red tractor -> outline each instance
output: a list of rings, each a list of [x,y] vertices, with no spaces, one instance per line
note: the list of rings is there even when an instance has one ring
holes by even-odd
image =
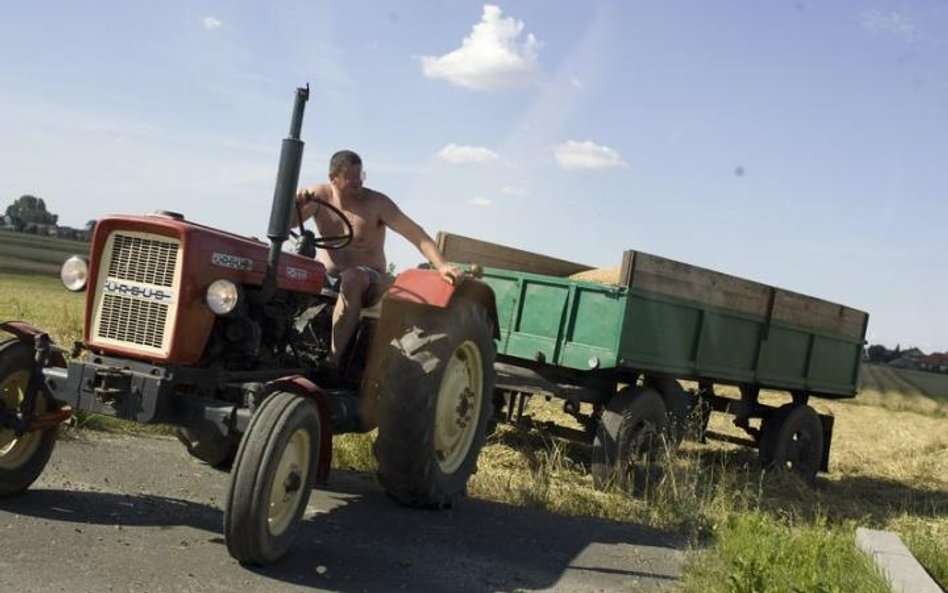
[[[62,278],[69,289],[86,289],[84,335],[69,356],[41,330],[19,321],[0,324],[13,338],[0,343],[0,497],[26,490],[42,473],[55,444],[58,426],[77,409],[138,422],[172,424],[192,455],[212,465],[231,468],[231,481],[224,511],[224,534],[230,554],[242,563],[267,564],[277,560],[288,550],[314,484],[328,479],[333,434],[379,430],[374,446],[380,482],[393,498],[410,506],[442,508],[463,493],[480,451],[491,412],[497,320],[493,293],[485,284],[468,275],[452,286],[430,270],[414,269],[399,275],[377,308],[367,310],[337,372],[324,372],[321,364],[329,350],[334,293],[326,289],[326,268],[312,258],[315,248],[339,248],[351,239],[351,229],[342,237],[316,237],[304,228],[298,244],[306,255],[285,253],[304,143],[299,136],[309,87],[297,89],[289,137],[284,139],[268,231],[269,244],[204,226],[167,212],[143,216],[110,216],[97,221],[87,264],[74,258],[65,264]]]

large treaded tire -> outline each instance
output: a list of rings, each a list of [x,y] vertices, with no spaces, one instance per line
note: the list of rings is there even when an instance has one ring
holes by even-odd
[[[814,409],[807,405],[796,405],[791,403],[783,405],[763,422],[762,433],[759,449],[761,465],[765,470],[786,470],[794,473],[811,486],[815,485],[817,476],[822,460],[824,444],[823,426],[818,414]]]
[[[389,495],[406,506],[426,508],[443,508],[451,506],[456,498],[465,492],[468,479],[476,470],[476,460],[485,440],[487,424],[491,416],[495,374],[493,366],[497,350],[493,340],[493,325],[485,306],[462,298],[443,309],[433,308],[420,313],[389,342],[379,360],[377,393],[378,436],[374,449],[379,466],[378,479]]]
[[[26,433],[17,438],[12,430],[0,428],[0,497],[14,495],[27,489],[41,474],[48,462],[56,442],[58,427]],[[0,344],[0,401],[11,411],[15,411],[26,392],[34,363],[34,355],[32,347],[14,338]],[[46,412],[49,406],[49,399],[41,392],[36,401],[36,413]]]
[[[591,470],[595,486],[601,489],[614,484],[626,491],[635,494],[641,494],[661,477],[661,455],[667,442],[668,413],[662,396],[654,390],[646,387],[626,387],[614,395],[608,402],[599,422],[593,444]]]
[[[276,392],[265,400],[252,418],[238,450],[224,512],[224,533],[229,553],[242,564],[270,565],[283,556],[291,545],[314,484],[316,463],[319,458],[321,424],[317,405],[310,398],[286,392]]]

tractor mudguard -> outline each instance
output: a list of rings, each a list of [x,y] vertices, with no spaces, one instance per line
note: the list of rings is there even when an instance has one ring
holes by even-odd
[[[0,324],[0,329],[12,334],[22,342],[32,347],[34,347],[36,336],[47,333],[24,321],[5,321]],[[49,362],[56,367],[67,367],[65,358],[62,353],[58,348],[52,348],[49,357]],[[49,341],[52,345],[52,340]]]
[[[494,339],[499,339],[499,325],[495,298],[492,290],[487,284],[470,275],[465,275],[455,284],[447,283],[435,270],[410,269],[401,273],[386,293],[385,298],[398,301],[410,302],[445,309],[455,298],[466,298],[482,304],[487,310],[494,327]]]
[[[332,427],[330,406],[322,390],[311,381],[301,375],[292,375],[268,382],[266,389],[269,394],[278,391],[291,392],[306,397],[311,397],[316,404],[319,411],[320,427],[320,450],[315,476],[317,483],[325,484],[328,480],[332,458]]]

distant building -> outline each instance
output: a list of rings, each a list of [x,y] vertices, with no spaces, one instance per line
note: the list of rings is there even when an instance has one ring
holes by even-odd
[[[914,347],[907,350],[900,352],[901,357],[909,359],[918,362],[927,355],[918,348]]]
[[[87,229],[79,229],[63,226],[55,228],[55,236],[63,238],[81,241],[89,241],[90,233]]]
[[[920,368],[931,371],[942,372],[948,372],[948,353],[935,353],[922,357],[919,361]]]

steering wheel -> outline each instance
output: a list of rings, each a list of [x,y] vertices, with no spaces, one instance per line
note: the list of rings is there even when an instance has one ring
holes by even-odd
[[[300,209],[297,204],[297,214],[300,228],[297,246],[297,253],[309,257],[314,257],[317,248],[331,250],[342,249],[350,244],[354,235],[352,224],[339,208],[320,198],[313,198],[310,202],[316,202],[320,208],[325,207],[344,224],[344,234],[325,237],[316,237],[313,232],[305,228]]]

